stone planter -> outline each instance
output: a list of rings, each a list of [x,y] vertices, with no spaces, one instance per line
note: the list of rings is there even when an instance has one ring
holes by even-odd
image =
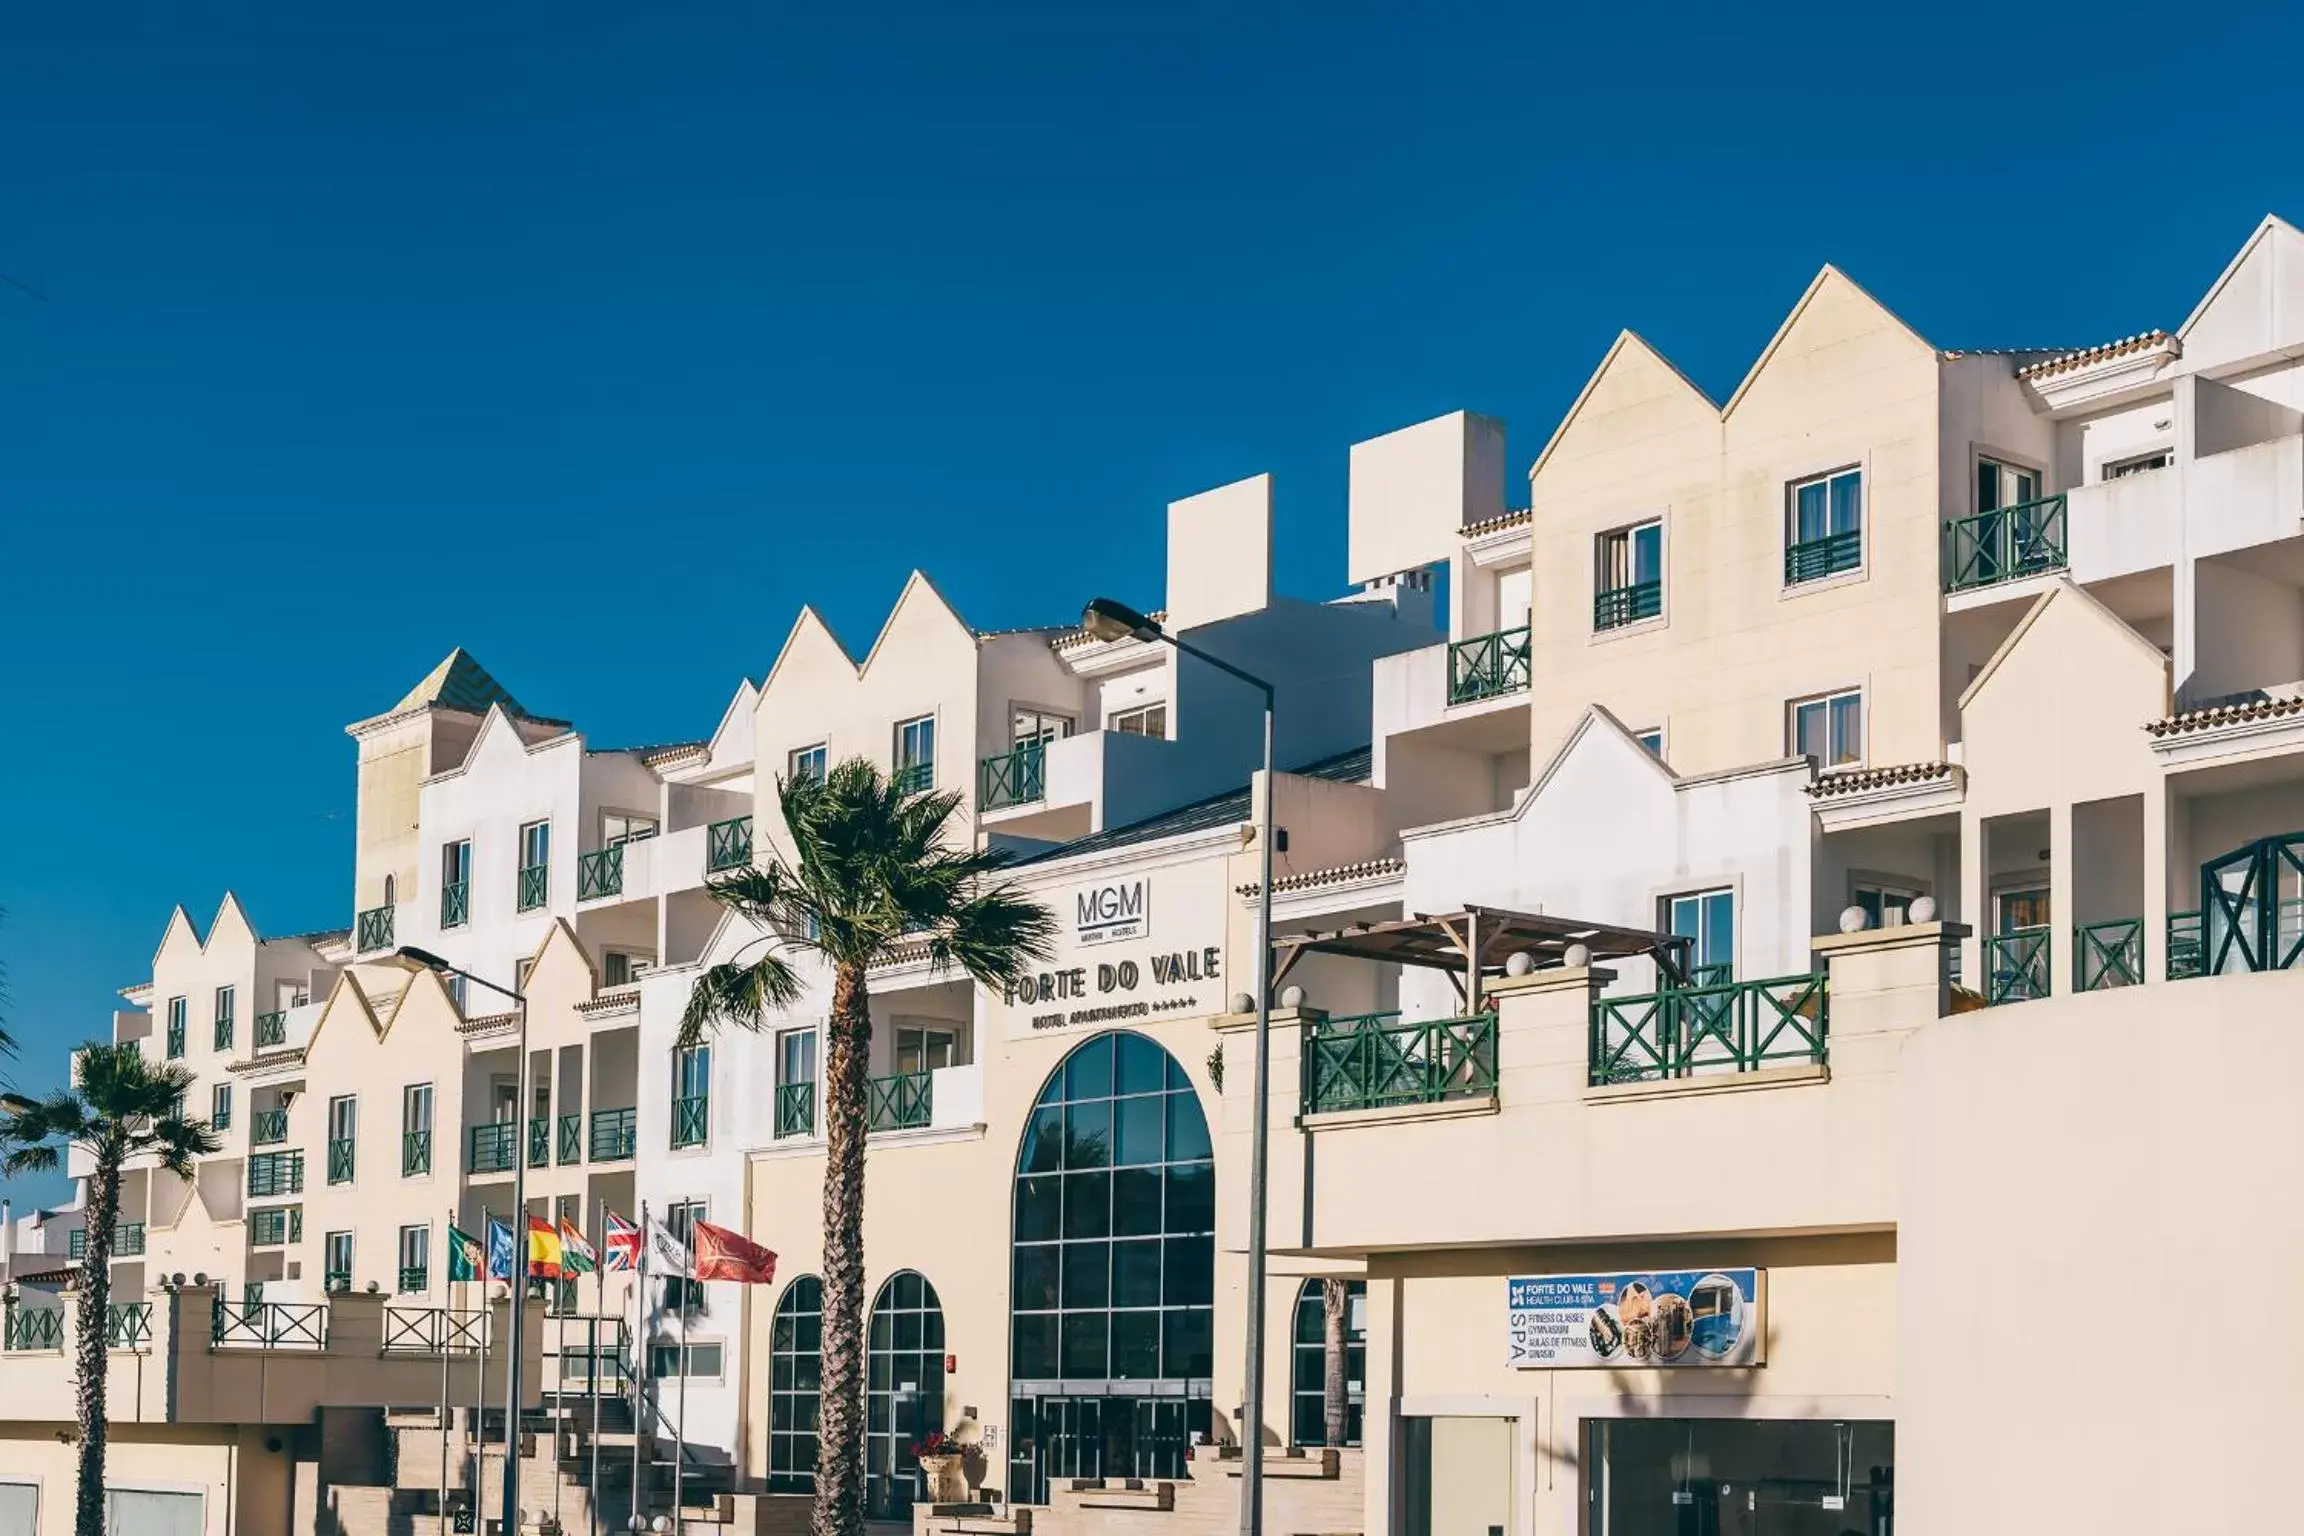
[[[959,1455],[933,1455],[917,1458],[924,1479],[926,1499],[930,1504],[954,1504],[967,1502],[969,1493],[963,1457]]]

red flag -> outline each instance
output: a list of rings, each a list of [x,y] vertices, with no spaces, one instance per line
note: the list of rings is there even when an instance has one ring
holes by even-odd
[[[556,1226],[532,1214],[527,1220],[528,1238],[528,1276],[532,1279],[564,1279],[562,1241]]]
[[[694,1277],[698,1280],[730,1281],[747,1284],[768,1284],[773,1282],[777,1257],[774,1253],[731,1230],[696,1220],[692,1225],[692,1245],[694,1257]]]

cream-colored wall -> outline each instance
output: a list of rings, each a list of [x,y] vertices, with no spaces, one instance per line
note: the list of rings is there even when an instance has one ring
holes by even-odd
[[[290,1526],[290,1450],[284,1435],[263,1425],[214,1426],[116,1425],[108,1432],[106,1486],[202,1494],[205,1530],[213,1536],[287,1536]],[[70,1425],[0,1420],[0,1483],[34,1483],[40,1488],[38,1536],[73,1536],[78,1446],[63,1436]]]
[[[1166,624],[1178,632],[1261,610],[1271,601],[1271,477],[1265,473],[1170,503],[1168,508]]]
[[[401,901],[414,898],[422,857],[419,834],[421,784],[434,769],[434,715],[420,710],[388,726],[379,726],[360,736],[355,818],[355,911],[364,911],[382,904],[386,876],[392,876]]]
[[[1531,475],[1535,584],[1530,716],[1533,750],[1540,759],[1591,701],[1630,721],[1669,722],[1671,764],[1681,773],[1701,773],[1776,758],[1787,751],[1786,704],[1797,697],[1855,685],[1865,688],[1867,756],[1875,764],[1933,760],[1942,754],[1938,693],[1940,365],[1931,349],[1847,279],[1827,269],[1724,414],[1635,336],[1621,339]],[[1787,590],[1783,581],[1789,483],[1855,464],[1865,470],[1865,564],[1859,571]],[[1654,516],[1664,519],[1664,612],[1661,620],[1594,634],[1595,536]]]

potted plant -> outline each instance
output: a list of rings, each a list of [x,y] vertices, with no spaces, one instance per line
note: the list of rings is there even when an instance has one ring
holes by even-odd
[[[909,1448],[922,1472],[927,1500],[932,1504],[954,1504],[968,1502],[968,1490],[964,1460],[965,1448],[944,1431],[932,1433]]]

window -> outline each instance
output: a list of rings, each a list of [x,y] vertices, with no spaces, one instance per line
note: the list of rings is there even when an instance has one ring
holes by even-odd
[[[1326,1445],[1326,1317],[1321,1279],[1304,1280],[1297,1302],[1294,1328],[1291,1439],[1298,1446]],[[1344,1337],[1347,1398],[1346,1446],[1360,1445],[1362,1436],[1366,1349],[1366,1282],[1361,1280],[1347,1280]]]
[[[1119,734],[1131,734],[1164,739],[1167,734],[1167,712],[1165,700],[1115,712],[1109,719],[1108,729]]]
[[[354,1258],[354,1233],[347,1230],[327,1233],[324,1240],[324,1287],[330,1291],[345,1291],[351,1289]]]
[[[1594,627],[1597,632],[1657,617],[1661,614],[1662,521],[1654,520],[1597,536],[1596,548]]]
[[[821,1370],[822,1286],[817,1276],[801,1276],[786,1287],[773,1315],[770,1356],[769,1488],[771,1492],[810,1492],[817,1463],[817,1432]]]
[[[622,812],[604,812],[602,818],[603,846],[614,847],[651,838],[657,835],[660,826],[654,817]]]
[[[2042,477],[2039,471],[1980,456],[1978,461],[1977,510],[1981,512],[2001,509],[2039,501],[2042,495]]]
[[[232,1122],[233,1085],[225,1082],[213,1086],[209,1122],[212,1128],[219,1131],[229,1129]]]
[[[448,930],[464,926],[469,922],[472,844],[469,839],[443,844],[441,864],[442,888],[440,926]]]
[[[1692,980],[1697,985],[1725,984],[1733,979],[1735,955],[1734,902],[1732,890],[1717,889],[1667,897],[1664,902],[1663,925],[1666,932],[1691,941],[1685,956]]]
[[[717,1379],[723,1374],[724,1345],[717,1341],[694,1341],[682,1346],[679,1341],[661,1340],[651,1346],[651,1379],[669,1379],[681,1376]]]
[[[821,780],[825,777],[827,765],[827,747],[820,743],[791,751],[788,756],[787,779],[794,782],[804,780]]]
[[[542,907],[549,898],[550,824],[548,820],[525,823],[519,830],[520,864],[517,897],[518,910],[526,911]]]
[[[1012,744],[1016,747],[1039,745],[1072,736],[1075,722],[1070,716],[1029,708],[1017,708],[1012,715]]]
[[[935,738],[935,721],[933,716],[925,716],[899,723],[895,729],[894,767],[899,789],[915,791],[930,788],[934,782]]]
[[[402,1157],[403,1177],[427,1176],[431,1170],[432,1137],[434,1106],[434,1088],[429,1082],[403,1087]]]
[[[187,999],[180,996],[168,999],[166,1015],[166,1057],[171,1060],[181,1058],[186,1051],[187,1011]]]
[[[710,1046],[701,1044],[677,1050],[675,1057],[675,1079],[671,1146],[675,1149],[703,1144],[707,1140],[709,1124]]]
[[[920,1073],[954,1065],[956,1061],[956,1034],[952,1029],[899,1025],[896,1030],[895,1071],[901,1074]]]
[[[868,1335],[866,1517],[876,1520],[906,1519],[916,1496],[925,1491],[911,1446],[930,1432],[941,1430],[944,1393],[944,1327],[939,1298],[933,1286],[917,1271],[899,1271],[883,1284],[872,1306]]]
[[[469,1016],[468,1001],[468,984],[464,975],[451,973],[443,978],[445,989],[460,1016]]]
[[[2167,467],[2173,462],[2172,449],[2160,448],[2143,454],[2105,462],[2102,467],[2101,478],[2108,481]]]
[[[217,1051],[230,1050],[234,1045],[236,1004],[236,988],[231,985],[214,989],[213,1046]]]
[[[396,1291],[401,1294],[421,1294],[429,1288],[429,1225],[401,1226],[399,1233]]]
[[[1634,739],[1652,755],[1661,760],[1664,755],[1664,732],[1662,727],[1644,730],[1634,733]]]
[[[1859,469],[1847,469],[1795,483],[1788,488],[1785,584],[1791,585],[1854,569],[1862,563],[1862,475]]]
[[[2029,887],[1999,890],[1995,894],[1995,934],[2003,936],[2034,929],[2046,928],[2050,923],[2049,891],[2045,888]]]
[[[387,909],[396,908],[396,876],[387,873],[383,882],[382,906]]]
[[[652,960],[648,956],[620,951],[606,951],[603,957],[603,986],[630,985],[651,968]]]
[[[1863,761],[1862,690],[1847,690],[1791,703],[1789,707],[1790,755],[1810,757],[1822,770],[1830,771],[1858,765]]]
[[[351,1182],[355,1176],[357,1096],[337,1096],[329,1100],[327,1117],[328,1137],[328,1167],[327,1180],[330,1185]]]
[[[783,1031],[777,1038],[777,1078],[773,1133],[778,1137],[812,1134],[814,1127],[816,1068],[816,1032],[812,1028]]]
[[[1901,926],[1908,922],[1911,903],[1919,898],[1921,891],[1873,883],[1859,882],[1852,887],[1852,904],[1865,913],[1867,928],[1874,929]]]
[[[666,1229],[692,1252],[694,1247],[694,1227],[697,1221],[708,1221],[708,1205],[704,1199],[669,1203],[665,1218]],[[702,1282],[667,1277],[662,1303],[666,1309],[687,1312],[701,1312],[705,1309],[706,1293]]]

